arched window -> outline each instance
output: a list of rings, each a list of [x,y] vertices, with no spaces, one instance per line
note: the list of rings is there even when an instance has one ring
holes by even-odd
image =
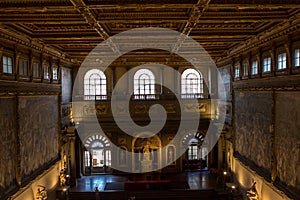
[[[181,97],[185,99],[192,99],[203,98],[203,79],[201,73],[195,69],[187,69],[182,73],[181,78]]]
[[[147,69],[141,69],[137,71],[134,76],[134,99],[146,100],[149,99],[156,99],[155,90],[155,77],[153,73],[149,70]]]
[[[84,99],[87,100],[106,100],[107,98],[107,83],[105,74],[100,70],[98,69],[91,69],[93,70],[89,70],[85,75],[84,80]]]

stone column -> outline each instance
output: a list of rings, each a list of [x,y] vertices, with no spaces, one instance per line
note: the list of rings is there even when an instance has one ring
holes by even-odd
[[[75,142],[76,138],[75,133],[75,127],[69,127],[67,131],[67,136],[69,144],[70,166],[70,184],[71,186],[75,186],[76,184],[76,165]]]

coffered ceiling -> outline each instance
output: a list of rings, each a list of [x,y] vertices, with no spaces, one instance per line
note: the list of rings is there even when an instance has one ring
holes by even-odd
[[[242,43],[267,31],[271,30],[293,18],[299,17],[300,9],[300,4],[299,0],[189,0],[162,0],[158,1],[154,0],[149,1],[135,0],[30,0],[2,0],[0,3],[0,28],[13,31],[27,36],[40,43],[53,48],[64,54],[68,58],[81,62],[94,47],[101,42],[121,32],[135,28],[148,27],[158,27],[171,29],[188,35],[202,45],[214,60],[227,56],[228,52]],[[173,48],[180,48],[180,38]],[[119,49],[118,45],[113,48]]]

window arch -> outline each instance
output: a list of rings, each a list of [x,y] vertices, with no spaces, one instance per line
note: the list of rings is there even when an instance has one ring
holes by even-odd
[[[139,69],[134,75],[134,99],[146,100],[149,99],[156,99],[155,90],[155,77],[153,73],[150,70],[146,69]]]
[[[85,74],[84,79],[84,99],[87,100],[106,100],[107,98],[107,81],[104,72],[98,69],[91,69]]]
[[[198,70],[194,69],[187,69],[182,73],[181,78],[181,97],[185,99],[190,99],[203,98],[203,79],[202,75]]]

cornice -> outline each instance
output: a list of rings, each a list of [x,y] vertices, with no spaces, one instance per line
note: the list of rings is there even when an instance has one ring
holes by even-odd
[[[256,79],[250,79],[241,81],[237,81],[233,82],[232,86],[235,91],[300,91],[300,76],[298,75],[294,75],[292,76],[280,76],[264,78]]]
[[[53,49],[47,46],[40,41],[32,39],[28,37],[23,36],[16,33],[12,33],[12,32],[6,29],[2,26],[0,26],[0,40],[4,41],[2,42],[15,43],[19,45],[22,45],[33,50],[35,50],[48,55],[51,56],[53,56],[59,59],[65,63],[72,64],[72,60],[65,58],[65,54],[56,50]]]

